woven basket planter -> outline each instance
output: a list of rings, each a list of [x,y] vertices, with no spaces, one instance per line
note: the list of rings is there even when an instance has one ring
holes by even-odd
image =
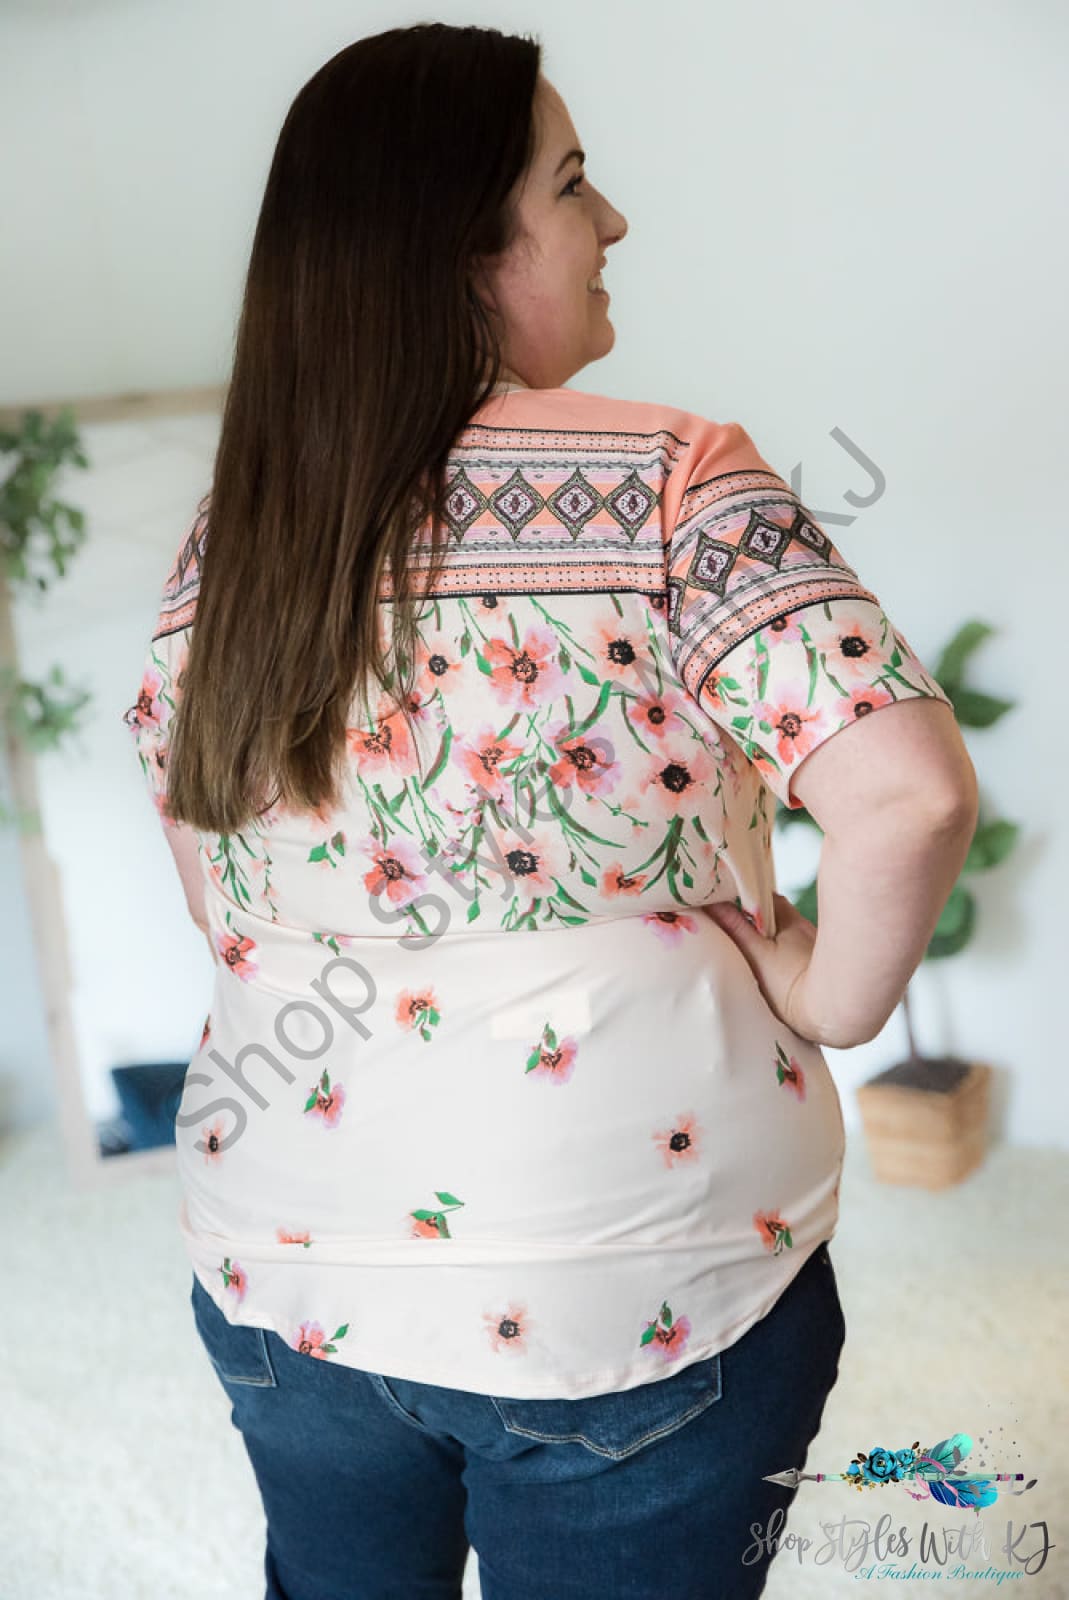
[[[874,1177],[885,1183],[941,1189],[959,1182],[981,1164],[987,1147],[991,1073],[989,1065],[949,1057],[936,1060],[924,1059],[897,1063],[861,1086],[856,1092]]]

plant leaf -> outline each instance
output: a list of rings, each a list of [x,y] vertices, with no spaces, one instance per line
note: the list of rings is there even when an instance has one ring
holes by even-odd
[[[934,667],[932,674],[947,693],[952,695],[960,685],[967,660],[981,643],[996,630],[990,625],[980,620],[972,620],[962,625],[944,649]]]
[[[1008,711],[1014,709],[1016,702],[1002,699],[974,690],[957,687],[952,691],[947,691],[951,696],[956,718],[962,726],[979,728],[991,726]]]
[[[957,882],[952,889],[938,921],[931,940],[926,950],[924,959],[939,959],[955,954],[967,945],[972,935],[975,919],[975,902],[970,892]]]
[[[986,870],[1001,863],[1011,851],[1020,831],[1019,824],[1004,820],[997,820],[978,827],[975,833],[962,869],[963,872],[974,872]]]

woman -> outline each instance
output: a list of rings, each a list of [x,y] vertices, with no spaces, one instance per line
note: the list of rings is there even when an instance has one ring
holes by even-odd
[[[946,698],[864,584],[738,424],[565,387],[615,340],[599,273],[628,224],[585,175],[575,128],[530,39],[434,24],[390,31],[343,49],[299,92],[282,129],[259,218],[213,479],[169,576],[139,698],[126,714],[198,921],[217,959],[211,1011],[185,1083],[176,1134],[196,1325],[241,1430],[265,1505],[267,1596],[282,1600],[458,1595],[472,1544],[485,1598],[759,1595],[771,1555],[754,1537],[794,1495],[765,1476],[803,1463],[837,1373],[845,1328],[827,1245],[836,1228],[844,1126],[821,1049],[873,1038],[919,962],[966,853],[975,821],[975,778]],[[775,798],[821,823],[820,933],[775,891],[770,839]]]

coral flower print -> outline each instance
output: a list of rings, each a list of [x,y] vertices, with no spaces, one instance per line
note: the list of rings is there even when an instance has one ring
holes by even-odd
[[[801,1065],[795,1057],[787,1055],[777,1039],[776,1044],[776,1072],[777,1082],[781,1085],[785,1085],[794,1092],[799,1101],[805,1101],[805,1074]]]
[[[697,932],[697,924],[692,916],[670,912],[645,913],[641,921],[651,927],[661,941],[669,945],[675,945],[681,943],[686,935]]]
[[[280,1227],[276,1230],[278,1242],[284,1244],[299,1244],[309,1248],[311,1244],[310,1236],[307,1230],[297,1233],[287,1231]]]
[[[422,859],[415,846],[400,838],[395,839],[387,847],[372,838],[364,841],[361,848],[364,855],[370,857],[375,865],[363,877],[364,886],[372,896],[385,895],[391,906],[404,907],[424,893],[428,882],[421,870]]]
[[[767,631],[780,643],[802,641],[804,637],[798,614],[791,614],[776,618],[767,625]]]
[[[202,1049],[210,1037],[211,1031],[210,1023],[211,1023],[210,1013],[205,1020],[202,1033],[198,1047],[198,1049]]]
[[[776,752],[781,762],[789,765],[816,748],[828,730],[828,716],[824,708],[818,705],[810,709],[806,706],[804,692],[785,691],[775,706],[761,702],[755,711],[760,721],[769,723],[776,738]]]
[[[226,1257],[220,1269],[226,1291],[233,1293],[239,1303],[243,1300],[246,1292],[248,1280],[244,1271],[236,1260]]]
[[[658,1351],[665,1364],[675,1362],[686,1348],[691,1329],[690,1318],[683,1316],[674,1319],[668,1303],[663,1302],[656,1318],[647,1325],[639,1341],[641,1347],[649,1347]]]
[[[509,827],[500,836],[494,835],[502,861],[508,891],[512,891],[517,908],[529,910],[534,901],[554,894],[557,877],[563,875],[564,853],[557,837],[547,828],[520,831]]]
[[[555,1031],[547,1021],[540,1041],[529,1051],[524,1073],[540,1077],[547,1077],[558,1083],[567,1081],[572,1075],[577,1054],[577,1044],[575,1038],[567,1037],[559,1041]]]
[[[305,1113],[320,1118],[325,1127],[334,1128],[338,1124],[345,1101],[345,1087],[339,1084],[331,1086],[329,1072],[325,1069],[321,1076],[318,1086],[311,1092],[304,1108]]]
[[[564,687],[564,676],[557,661],[558,643],[555,634],[543,623],[527,627],[521,643],[514,645],[503,639],[494,638],[486,642],[482,655],[477,657],[481,670],[488,672],[493,693],[504,703],[524,709],[533,709],[561,693]]]
[[[640,895],[646,882],[646,874],[631,875],[625,872],[621,862],[614,862],[603,873],[600,887],[603,895],[608,898],[624,896],[632,897]]]
[[[409,776],[418,770],[417,757],[403,715],[386,696],[379,698],[374,728],[350,727],[346,729],[346,742],[361,776]]]
[[[659,696],[648,694],[635,697],[627,703],[626,714],[631,724],[648,744],[659,742],[670,732],[678,731],[679,723],[676,713],[682,709],[682,700],[677,694],[666,694]]]
[[[549,767],[549,780],[560,789],[574,785],[588,794],[599,795],[611,793],[620,779],[621,769],[612,746],[604,736],[594,733],[571,735],[565,722],[548,729],[548,736],[558,753],[559,759]]]
[[[854,689],[840,707],[840,716],[850,721],[869,714],[876,709],[892,702],[893,698],[888,691],[878,686],[865,684]]]
[[[689,815],[701,808],[703,791],[714,782],[715,769],[710,755],[698,745],[688,748],[676,744],[670,747],[666,744],[650,760],[642,780],[642,794],[653,802],[661,813],[668,816]]]
[[[776,1212],[766,1213],[759,1211],[754,1214],[753,1223],[760,1235],[765,1248],[775,1255],[779,1255],[784,1247],[793,1248],[793,1242],[789,1226]]]
[[[881,628],[878,623],[868,619],[859,612],[853,615],[848,613],[839,619],[836,626],[835,647],[826,653],[827,669],[840,678],[844,673],[852,678],[863,677],[867,679],[873,674],[873,660],[882,656],[880,641]]]
[[[158,729],[164,719],[165,709],[160,697],[163,681],[162,674],[153,668],[147,668],[144,672],[140,689],[132,709],[133,717],[141,729]]]
[[[433,989],[428,988],[420,991],[402,990],[398,997],[395,1012],[396,1020],[402,1028],[419,1031],[421,1037],[428,1042],[432,1039],[431,1029],[437,1026],[441,1018]]]
[[[448,695],[463,678],[464,666],[459,647],[443,632],[433,629],[424,629],[421,635],[421,647],[418,660],[418,688],[422,694],[432,695],[439,690]]]
[[[638,626],[625,624],[620,618],[595,625],[591,631],[595,644],[596,670],[601,677],[609,677],[634,685],[641,684],[649,670],[644,632]]]
[[[250,958],[257,947],[253,940],[233,933],[224,936],[216,936],[216,945],[222,958],[223,964],[240,979],[247,982],[253,978],[258,970],[257,964]]]
[[[510,1303],[502,1313],[483,1313],[483,1318],[490,1344],[495,1353],[506,1350],[522,1353],[526,1350],[528,1343],[529,1325],[527,1319],[527,1307],[521,1304]]]
[[[673,1125],[667,1129],[656,1132],[653,1136],[654,1143],[661,1152],[665,1166],[669,1168],[693,1162],[700,1152],[699,1130],[696,1117],[692,1112],[679,1117]]]
[[[525,752],[523,744],[498,735],[489,723],[484,723],[472,731],[454,747],[454,761],[474,786],[496,801],[502,801],[507,791],[507,775],[501,771]]]
[[[337,1342],[348,1334],[349,1323],[345,1323],[339,1326],[328,1341],[324,1330],[318,1322],[308,1321],[300,1324],[290,1343],[291,1347],[298,1352],[319,1359],[326,1359],[337,1352]]]
[[[421,1208],[409,1213],[413,1220],[412,1237],[431,1238],[451,1238],[446,1213],[462,1208],[464,1203],[447,1191],[436,1191],[436,1197],[441,1203],[438,1209]]]

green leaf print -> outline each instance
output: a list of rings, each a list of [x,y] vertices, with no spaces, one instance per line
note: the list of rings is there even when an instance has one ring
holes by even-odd
[[[563,887],[558,879],[554,878],[555,893],[554,898],[559,898],[566,904],[570,905],[580,911],[584,911],[588,910]]]
[[[232,841],[238,840],[250,856],[256,855],[241,834],[230,835],[223,833],[218,836],[219,849],[217,854],[209,856],[209,860],[216,866],[222,861],[224,865],[221,874],[221,882],[224,887],[228,888],[237,902],[247,908],[251,906],[252,899],[246,875],[237,860]]]
[[[768,650],[760,633],[757,633],[756,640],[757,658],[758,662],[757,669],[756,692],[757,698],[763,700],[765,697],[769,668],[770,659]]]
[[[547,1022],[544,1032],[545,1039],[548,1046],[551,1051],[557,1048],[557,1036],[553,1028]]]
[[[611,680],[606,680],[602,686],[598,701],[593,711],[574,727],[574,735],[578,736],[586,732],[602,715],[612,692],[613,685]],[[593,681],[597,682],[596,676]]]
[[[565,809],[554,786],[548,785],[545,791],[545,796],[552,811],[563,822],[568,833],[578,835],[613,849],[621,848],[617,841],[606,839],[572,818],[570,812]]]
[[[440,749],[430,769],[424,778],[422,786],[425,789],[435,781],[447,763],[452,742],[453,730],[451,725],[447,725]]]
[[[577,663],[577,669],[584,681],[591,685],[597,685],[599,682],[598,676],[582,663]]]

